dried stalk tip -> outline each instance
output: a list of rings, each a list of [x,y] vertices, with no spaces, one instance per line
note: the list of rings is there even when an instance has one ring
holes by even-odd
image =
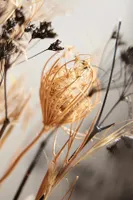
[[[74,122],[82,119],[88,115],[91,111],[97,104],[99,101],[99,93],[92,99],[88,94],[90,90],[94,87],[98,86],[98,80],[96,76],[96,72],[95,68],[91,66],[90,58],[86,58],[80,55],[77,55],[70,60],[66,61],[66,56],[68,56],[69,50],[66,50],[65,53],[56,59],[50,70],[44,74],[44,70],[42,75],[40,89],[40,100],[42,109],[43,121],[45,125],[52,127],[62,124],[61,121],[64,117],[63,124]],[[52,56],[45,65],[44,69],[46,68],[49,63],[55,56]]]

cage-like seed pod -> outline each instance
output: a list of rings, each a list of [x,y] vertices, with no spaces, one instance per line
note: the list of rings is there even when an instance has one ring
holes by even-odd
[[[89,92],[95,84],[98,84],[98,81],[96,77],[95,68],[91,66],[90,62],[90,58],[85,59],[81,58],[84,56],[79,55],[75,56],[72,60],[64,61],[64,53],[62,56],[56,59],[50,70],[45,73],[43,72],[41,80],[40,93],[40,99],[42,111],[44,125],[47,126],[54,127],[60,124],[64,124],[71,123],[84,118],[97,104],[99,99],[99,95],[96,95],[95,98],[89,97]],[[44,68],[46,68],[50,62],[54,57],[53,55],[46,64]],[[66,54],[69,52],[65,52],[65,56]]]
[[[40,100],[42,111],[44,127],[42,129],[39,133],[29,145],[20,153],[0,180],[0,184],[5,180],[25,154],[34,146],[43,134],[54,127],[57,127],[63,124],[72,123],[78,120],[83,119],[86,115],[90,113],[92,109],[96,106],[99,101],[99,92],[94,97],[90,97],[90,91],[95,87],[99,87],[98,79],[96,77],[95,68],[92,67],[90,63],[90,59],[81,59],[82,56],[78,55],[71,60],[64,62],[64,55],[60,56],[62,57],[57,58],[49,71],[47,71],[44,75],[44,71],[54,56],[51,57],[45,64],[41,79],[40,92]],[[67,54],[68,52],[64,53]]]

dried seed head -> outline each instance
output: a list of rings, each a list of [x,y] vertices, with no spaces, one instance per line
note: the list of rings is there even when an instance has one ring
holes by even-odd
[[[51,126],[56,126],[60,124],[63,124],[74,122],[83,118],[95,107],[99,99],[96,94],[95,99],[89,97],[88,93],[94,85],[98,85],[98,81],[96,77],[95,68],[92,67],[90,63],[90,58],[83,59],[81,55],[77,55],[72,59],[66,62],[66,56],[69,51],[66,51],[61,57],[57,58],[51,68],[48,72],[42,74],[40,90],[40,99],[42,110],[43,119],[44,125]],[[52,58],[50,58],[46,64],[44,68],[48,65]],[[61,122],[63,118],[63,122]]]
[[[47,1],[41,0],[6,0],[6,2],[6,4],[4,0],[0,3],[0,50],[1,48],[0,55],[0,60],[5,59],[8,57],[10,66],[15,63],[20,56],[20,55],[24,55],[27,59],[26,54],[29,43],[34,39],[41,38],[39,39],[53,38],[57,36],[57,34],[55,33],[51,23],[49,20],[51,20],[54,14],[58,14],[58,9],[60,13],[59,5],[51,0],[45,0]]]
[[[120,57],[123,62],[127,65],[133,65],[133,47],[131,46],[129,47],[128,48],[128,49],[124,51],[122,51]]]

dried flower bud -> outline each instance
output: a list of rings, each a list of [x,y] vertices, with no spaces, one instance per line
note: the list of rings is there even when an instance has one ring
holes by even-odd
[[[32,35],[32,39],[38,38],[42,39],[49,38],[53,38],[57,36],[58,35],[54,32],[52,27],[51,26],[51,22],[47,22],[43,21],[45,22],[41,22],[39,27],[35,27],[37,28],[33,31]]]
[[[71,60],[64,62],[64,57],[68,52],[68,50],[65,54],[56,60],[49,71],[45,74],[42,74],[40,90],[40,99],[42,110],[43,119],[44,125],[51,126],[51,127],[59,125],[61,122],[61,120],[65,118],[65,120],[63,120],[63,124],[74,122],[83,118],[93,109],[98,102],[97,96],[93,100],[88,95],[89,90],[97,83],[97,79],[95,73],[95,68],[92,67],[90,63],[90,59],[82,59],[80,54]],[[52,58],[51,57],[46,64],[44,68],[48,65]]]
[[[50,44],[50,47],[49,45],[48,50],[55,51],[59,51],[64,49],[65,48],[60,46],[61,42],[61,41],[57,39],[54,43]]]

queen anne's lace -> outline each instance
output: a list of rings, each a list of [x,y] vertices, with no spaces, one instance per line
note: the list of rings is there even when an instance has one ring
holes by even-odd
[[[48,72],[43,74],[42,76],[40,90],[40,100],[42,109],[43,119],[44,124],[50,126],[56,126],[61,123],[61,120],[64,119],[62,124],[70,123],[84,118],[88,114],[90,113],[93,108],[97,105],[99,99],[97,95],[93,99],[88,95],[93,86],[98,83],[95,73],[95,68],[91,67],[90,58],[84,58],[80,55],[78,55],[65,62],[65,57],[68,52],[67,50],[61,57],[57,58],[51,68]],[[49,59],[45,66],[45,67],[49,65],[49,62],[53,59]]]

